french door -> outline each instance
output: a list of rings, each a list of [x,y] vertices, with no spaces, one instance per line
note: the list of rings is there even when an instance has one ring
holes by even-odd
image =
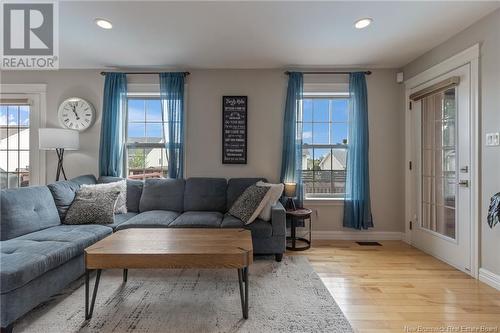
[[[412,101],[413,125],[413,159],[416,163],[413,181],[414,222],[411,234],[411,241],[413,245],[463,271],[469,272],[471,268],[471,191],[470,184],[472,171],[471,166],[471,94],[470,64],[466,64],[417,87],[416,98]]]

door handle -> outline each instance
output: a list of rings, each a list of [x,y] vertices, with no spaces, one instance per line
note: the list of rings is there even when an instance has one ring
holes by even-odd
[[[469,187],[469,181],[467,180],[460,180],[458,183],[459,186],[468,187]]]

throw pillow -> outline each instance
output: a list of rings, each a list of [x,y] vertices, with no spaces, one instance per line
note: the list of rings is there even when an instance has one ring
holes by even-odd
[[[261,187],[254,185],[252,185],[245,190],[235,202],[229,211],[229,214],[242,220],[246,225],[254,221],[265,206],[266,202],[264,201],[265,197],[269,190],[269,187]]]
[[[63,224],[112,224],[114,221],[114,209],[120,193],[119,191],[93,192],[79,190],[76,194],[76,197],[68,210]]]
[[[282,194],[284,189],[284,184],[281,183],[277,184],[267,183],[260,180],[256,185],[260,187],[268,187],[269,190],[266,196],[267,202],[263,209],[259,215],[259,218],[265,221],[270,221],[272,213],[272,206],[276,205]]]
[[[83,191],[84,193],[111,192],[119,192],[119,194],[114,211],[117,214],[123,214],[127,213],[127,207],[126,203],[127,197],[127,184],[126,180],[116,182],[103,184],[87,185],[82,185],[79,191]]]

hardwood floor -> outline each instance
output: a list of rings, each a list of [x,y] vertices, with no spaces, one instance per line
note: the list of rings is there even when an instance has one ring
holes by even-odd
[[[357,332],[500,332],[500,292],[493,288],[416,249],[401,241],[381,241],[382,246],[361,246],[352,241],[314,241],[312,249],[302,252],[287,251],[287,255],[306,255],[309,260]],[[458,327],[458,331],[450,329],[439,331],[439,327]],[[491,330],[478,330],[482,327]]]

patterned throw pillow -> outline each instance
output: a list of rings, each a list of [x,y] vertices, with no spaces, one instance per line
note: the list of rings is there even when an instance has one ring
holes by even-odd
[[[125,179],[121,181],[101,184],[82,185],[79,190],[85,193],[104,192],[110,192],[108,191],[114,192],[118,191],[119,194],[114,211],[117,214],[123,214],[127,213],[127,207],[126,203],[127,195],[127,183]]]
[[[229,214],[240,219],[246,224],[248,224],[254,221],[265,206],[266,202],[265,198],[268,191],[269,191],[269,187],[261,187],[254,185],[252,185],[245,190],[235,202],[229,211]]]
[[[63,224],[69,224],[73,225],[80,224],[112,224],[114,221],[114,210],[120,191],[94,192],[89,192],[80,190],[76,194],[76,196],[67,213]]]

